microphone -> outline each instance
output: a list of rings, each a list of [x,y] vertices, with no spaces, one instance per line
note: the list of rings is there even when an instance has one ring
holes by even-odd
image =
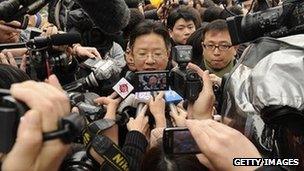
[[[118,105],[117,113],[122,113],[126,108],[131,107],[136,108],[138,105],[138,103],[136,103],[135,96],[135,94],[131,93],[133,94],[131,94],[121,102],[119,106]]]
[[[135,100],[136,102],[135,103],[139,105],[137,105],[136,116],[142,111],[142,110],[145,104],[150,101],[150,99],[152,96],[150,92],[136,92],[135,95]]]
[[[51,0],[37,0],[39,1],[35,1],[31,3],[26,6],[24,6],[19,10],[18,11],[12,18],[14,19],[19,18],[25,15],[26,14],[33,15],[40,11],[44,6],[48,4]]]
[[[40,10],[48,3],[52,0],[9,0],[8,0],[0,3],[0,20],[5,20],[3,21],[9,22],[13,20],[16,20],[22,17],[26,14],[33,15],[37,13]],[[22,6],[21,8],[19,7]]]
[[[26,44],[28,46],[44,47],[51,46],[56,45],[54,46],[67,45],[81,42],[81,38],[79,34],[75,33],[65,33],[63,34],[55,34],[48,37],[36,37],[33,39],[29,40]]]
[[[104,1],[96,0],[76,0],[77,2],[90,17],[95,24],[102,30],[106,33],[107,33],[111,34],[116,33],[126,27],[129,21],[130,17],[130,13],[129,9],[124,0],[108,0]]]
[[[177,113],[177,110],[174,104],[176,104],[183,100],[183,98],[178,94],[174,91],[173,90],[169,90],[165,92],[165,100],[168,105],[169,103],[170,110],[175,113]]]

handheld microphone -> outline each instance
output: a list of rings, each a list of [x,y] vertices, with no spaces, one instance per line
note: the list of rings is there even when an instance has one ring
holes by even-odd
[[[40,11],[44,6],[48,4],[51,0],[40,0],[36,1],[32,2],[34,3],[29,4],[26,6],[24,6],[19,10],[12,16],[12,19],[17,19],[22,17],[27,14],[32,15],[33,15]]]
[[[117,113],[122,113],[126,108],[131,107],[136,108],[138,104],[136,102],[135,98],[135,94],[131,93],[130,95],[121,102],[117,110]]]
[[[152,96],[150,92],[136,92],[135,95],[136,104],[139,104],[137,105],[136,116],[142,111],[142,110],[145,104],[150,101],[150,99]]]
[[[26,43],[27,46],[44,47],[51,46],[56,45],[54,46],[67,45],[73,44],[75,43],[79,43],[81,40],[81,38],[79,34],[75,33],[66,33],[62,34],[55,34],[48,37],[36,37],[33,39],[32,39]]]
[[[32,15],[36,14],[39,11],[52,0],[8,0],[0,3],[0,20],[3,20],[7,22],[14,21],[12,20],[17,20],[23,17],[27,14]]]
[[[170,109],[172,112],[177,113],[177,110],[174,104],[176,104],[183,100],[183,98],[174,91],[173,90],[169,90],[165,92],[165,100],[167,104],[169,104]]]

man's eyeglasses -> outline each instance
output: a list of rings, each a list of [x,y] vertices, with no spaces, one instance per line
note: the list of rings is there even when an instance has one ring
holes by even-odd
[[[206,44],[202,44],[206,49],[211,50],[215,50],[217,48],[222,51],[226,51],[230,49],[232,46],[233,45],[218,45]]]
[[[152,59],[155,60],[162,60],[165,56],[166,58],[166,53],[137,53],[139,54],[135,54],[133,55],[137,57],[137,59],[142,60],[147,60],[151,54]]]

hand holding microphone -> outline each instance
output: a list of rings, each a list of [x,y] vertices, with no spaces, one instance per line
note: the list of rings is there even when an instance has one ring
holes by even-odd
[[[136,116],[143,110],[144,105],[150,101],[151,97],[152,97],[150,92],[138,92],[136,93],[135,94],[135,104],[139,104],[137,105]]]
[[[170,115],[172,118],[174,122],[177,127],[185,127],[186,125],[186,120],[188,113],[182,108],[178,106],[177,108],[174,104],[172,104],[176,110],[170,111]]]
[[[149,103],[149,107],[150,111],[152,114],[155,120],[156,126],[156,128],[162,127],[166,127],[165,109],[165,101],[163,97],[164,96],[164,92],[160,92],[155,98],[156,99],[151,99]]]
[[[129,131],[138,131],[144,135],[147,135],[148,130],[149,126],[148,121],[148,116],[145,116],[145,114],[147,110],[148,106],[146,105],[145,104],[141,111],[136,117],[135,120],[132,116],[130,119],[128,123],[127,122],[127,127]]]

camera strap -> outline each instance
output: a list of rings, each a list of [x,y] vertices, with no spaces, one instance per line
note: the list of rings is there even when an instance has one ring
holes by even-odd
[[[94,149],[96,153],[105,159],[108,162],[104,162],[103,165],[110,165],[114,170],[121,171],[129,171],[129,166],[127,158],[120,149],[112,140],[105,136],[101,135],[96,135],[88,146],[87,149],[87,153],[90,158],[94,160],[94,158],[90,155],[89,151],[92,147]]]
[[[83,143],[87,146],[95,135],[97,135],[102,131],[107,129],[111,127],[116,123],[115,120],[109,119],[99,119],[101,120],[97,120],[87,125],[87,126],[83,131],[82,133],[83,137]]]

